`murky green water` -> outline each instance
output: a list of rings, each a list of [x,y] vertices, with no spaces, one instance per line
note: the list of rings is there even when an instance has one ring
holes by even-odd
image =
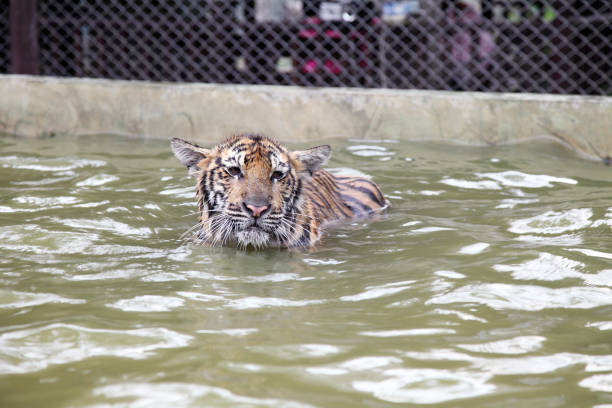
[[[383,407],[400,404],[454,407],[610,407],[612,403],[612,169],[576,158],[555,144],[476,149],[428,144],[331,140],[335,151],[329,167],[357,169],[374,177],[393,204],[386,219],[334,228],[318,251],[311,253],[280,251],[248,252],[183,245],[177,238],[195,222],[193,183],[165,143],[110,137],[57,138],[46,140],[26,140],[2,137],[0,143],[0,407]]]

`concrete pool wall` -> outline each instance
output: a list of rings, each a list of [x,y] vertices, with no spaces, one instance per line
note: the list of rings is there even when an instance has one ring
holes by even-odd
[[[612,101],[610,97],[397,90],[378,89],[310,88],[263,86],[167,83],[0,75],[0,133],[37,137],[58,134],[113,134],[149,138],[169,138],[175,136],[211,145],[234,133],[249,132],[266,134],[282,141],[304,142],[334,137],[365,139],[429,140],[481,145],[493,145],[522,142],[545,137],[559,141],[588,158],[609,161],[612,154]]]

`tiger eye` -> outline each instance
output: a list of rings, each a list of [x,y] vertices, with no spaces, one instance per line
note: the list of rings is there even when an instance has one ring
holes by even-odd
[[[240,168],[236,166],[231,166],[233,167],[226,167],[225,169],[228,174],[232,177],[238,176],[241,174],[241,170]]]
[[[286,174],[280,171],[274,171],[271,176],[271,179],[277,181],[278,181],[284,178]]]

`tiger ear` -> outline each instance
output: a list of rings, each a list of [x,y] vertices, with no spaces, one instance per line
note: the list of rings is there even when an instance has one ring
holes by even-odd
[[[299,151],[295,151],[291,153],[292,158],[298,162],[299,168],[300,171],[307,172],[311,175],[322,166],[325,164],[331,155],[331,147],[328,145],[322,145],[307,150]]]
[[[171,147],[174,154],[188,169],[188,174],[195,177],[200,170],[199,164],[211,154],[210,150],[201,147],[197,145],[178,138],[172,138],[171,143]]]

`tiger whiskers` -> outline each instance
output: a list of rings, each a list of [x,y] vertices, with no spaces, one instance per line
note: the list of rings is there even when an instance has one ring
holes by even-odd
[[[281,218],[280,226],[284,228],[278,228],[276,232],[279,237],[285,245],[292,241],[293,236],[290,234],[295,233],[300,236],[307,230],[303,226],[299,224],[294,221],[291,221],[287,218]]]
[[[192,233],[201,226],[201,223],[199,222],[192,226],[183,233],[180,235],[179,240],[183,240],[189,242],[193,237],[191,238],[186,238],[188,239],[184,238],[191,233]]]
[[[262,248],[269,245],[284,246],[296,245],[302,247],[305,243],[297,242],[296,237],[301,237],[306,233],[309,241],[313,232],[302,225],[303,220],[314,221],[318,224],[322,221],[317,216],[294,211],[274,213],[259,221],[261,230],[249,230],[250,218],[244,214],[232,212],[228,213],[218,210],[216,214],[198,222],[182,234],[180,238],[184,238],[199,228],[200,232],[185,240],[189,242],[203,244],[213,247],[225,245],[232,240],[239,249],[246,249],[249,245],[256,249]]]
[[[209,230],[207,231],[212,238],[209,242],[211,246],[216,246],[220,241],[226,231],[231,228],[227,228],[231,225],[231,219],[226,216],[218,216],[211,219]]]
[[[195,215],[199,215],[202,213],[199,211],[192,211],[194,212],[190,212],[186,214],[182,215],[182,217],[186,217]]]
[[[217,216],[213,218],[209,218],[203,221],[200,221],[180,236],[183,237],[193,231],[194,229],[199,228],[200,230],[198,234],[191,238],[195,242],[201,244],[211,244],[211,239],[215,230],[218,230],[220,226],[218,225],[220,221]]]

